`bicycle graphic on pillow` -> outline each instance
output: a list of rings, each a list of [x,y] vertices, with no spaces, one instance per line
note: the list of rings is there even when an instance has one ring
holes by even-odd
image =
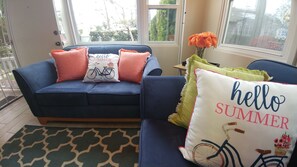
[[[108,63],[108,66],[104,66],[102,70],[102,71],[97,67],[95,65],[94,69],[89,69],[88,73],[87,71],[87,76],[89,79],[93,79],[97,77],[98,76],[105,77],[106,79],[110,79],[114,78],[115,74],[114,68],[113,67],[113,63],[109,62],[111,63]],[[97,64],[99,64],[98,62]]]
[[[241,158],[238,152],[235,147],[231,144],[229,143],[230,137],[228,133],[229,130],[234,131],[238,133],[245,133],[245,131],[237,128],[226,128],[229,126],[233,126],[237,125],[237,122],[231,122],[224,124],[222,127],[225,134],[227,138],[226,139],[222,144],[221,146],[209,140],[202,139],[202,143],[197,144],[193,149],[192,155],[195,163],[198,164],[202,165],[226,167],[230,164],[228,156],[230,157],[232,166],[234,167],[236,166],[235,161],[235,157],[237,157],[237,159],[241,167],[245,166],[242,163]],[[287,156],[283,156],[269,155],[271,152],[271,150],[267,150],[258,149],[254,150],[259,153],[259,155],[256,160],[255,160],[251,166],[251,167],[255,167],[256,165],[260,167],[264,167],[273,166],[281,167],[285,166],[283,162],[281,161],[285,158],[289,158]],[[256,164],[260,162],[260,166]],[[234,156],[232,152],[236,153],[235,154]]]

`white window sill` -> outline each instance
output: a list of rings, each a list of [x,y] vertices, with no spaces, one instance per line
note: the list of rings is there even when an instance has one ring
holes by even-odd
[[[238,56],[246,57],[254,59],[267,59],[274,60],[287,63],[288,61],[288,56],[283,55],[282,52],[265,49],[250,47],[241,46],[229,45],[221,44],[218,48],[214,49],[218,52],[221,52]]]

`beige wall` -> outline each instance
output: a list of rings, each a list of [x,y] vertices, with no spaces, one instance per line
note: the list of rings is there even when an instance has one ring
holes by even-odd
[[[150,45],[150,46],[152,49],[153,53],[158,59],[158,61],[161,67],[163,72],[162,75],[167,75],[165,76],[172,75],[177,75],[178,73],[178,71],[177,70],[173,68],[173,66],[179,63],[178,58],[179,48],[176,44],[176,46],[166,46],[166,47],[159,45]]]
[[[199,33],[203,31],[203,24],[205,16],[204,12],[205,8],[206,3],[207,5],[207,0],[186,0],[186,13],[184,23],[184,31],[182,44],[182,48],[181,61],[183,61],[190,56],[195,52],[195,48],[192,46],[188,46],[188,37],[193,34],[195,33]]]

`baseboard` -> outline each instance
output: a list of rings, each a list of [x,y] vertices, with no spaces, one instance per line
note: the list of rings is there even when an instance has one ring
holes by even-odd
[[[40,124],[44,125],[48,123],[49,122],[104,122],[121,122],[125,123],[129,122],[134,123],[132,122],[138,123],[136,122],[141,122],[141,119],[139,118],[70,118],[52,117],[37,117],[40,123]]]

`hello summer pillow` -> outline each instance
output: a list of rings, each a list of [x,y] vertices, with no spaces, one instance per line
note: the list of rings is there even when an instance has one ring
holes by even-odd
[[[289,161],[295,146],[297,134],[297,105],[296,101],[297,85],[292,85],[269,82],[252,82],[236,79],[205,70],[196,69],[197,81],[197,86],[199,93],[196,99],[194,110],[188,130],[186,138],[185,146],[180,148],[184,158],[197,164],[204,166],[286,166]]]
[[[172,114],[168,117],[168,121],[176,125],[181,127],[188,128],[190,120],[193,110],[196,97],[199,91],[196,87],[196,77],[194,71],[196,68],[212,71],[224,75],[245,80],[252,81],[260,81],[267,80],[271,77],[264,71],[256,70],[251,70],[244,68],[220,68],[216,66],[210,64],[204,59],[202,59],[196,55],[192,55],[191,57],[187,59],[187,69],[185,79],[186,77],[186,83],[183,88],[181,92],[181,98],[176,108],[176,112]]]

